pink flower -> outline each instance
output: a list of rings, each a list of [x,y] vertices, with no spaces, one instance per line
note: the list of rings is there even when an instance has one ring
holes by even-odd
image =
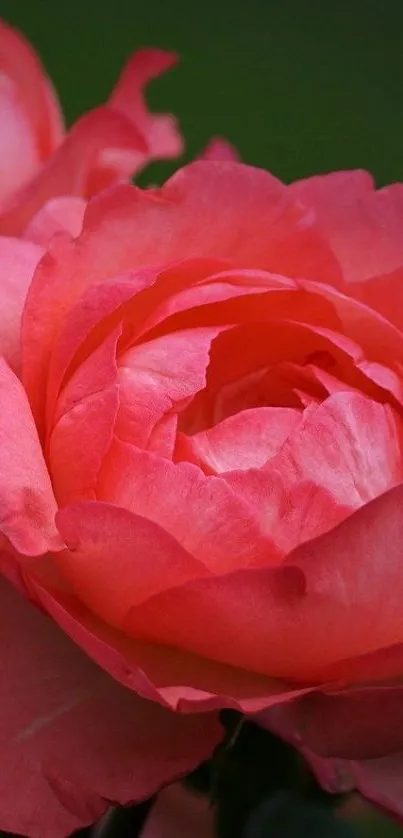
[[[51,199],[55,199],[28,233],[29,237],[41,241],[61,226],[75,234],[79,232],[85,205],[83,201],[103,188],[123,179],[128,180],[152,159],[178,156],[182,150],[182,139],[173,117],[169,115],[151,115],[144,102],[143,89],[150,80],[169,69],[177,61],[174,54],[152,49],[141,50],[130,59],[108,103],[81,117],[68,133],[65,129],[62,116],[55,92],[35,52],[22,36],[0,20],[0,233],[8,235],[22,234],[33,216]]]
[[[0,369],[0,519],[2,572],[117,681],[142,697],[132,701],[150,736],[154,711],[179,725],[197,717],[169,713],[211,711],[203,717],[204,754],[210,754],[219,736],[214,710],[227,706],[261,716],[262,722],[280,730],[314,760],[347,759],[360,768],[374,758],[385,760],[365,787],[400,811],[402,795],[394,792],[389,756],[402,775],[401,693],[403,626],[402,620],[403,452],[402,186],[376,191],[365,172],[339,173],[286,186],[267,173],[233,161],[233,151],[220,142],[203,159],[181,170],[161,189],[142,190],[128,185],[113,186],[90,200],[77,230],[57,219],[52,240],[41,226],[49,205],[30,221],[35,241],[0,239],[0,342],[4,357]],[[89,767],[84,784],[69,746],[75,729],[68,704],[67,723],[57,701],[45,710],[51,725],[63,715],[56,757],[34,711],[23,703],[27,690],[49,697],[45,674],[15,666],[11,655],[14,683],[7,706],[15,725],[3,751],[14,766],[21,764],[16,741],[27,742],[26,729],[39,731],[29,758],[42,747],[42,807],[47,823],[29,827],[32,835],[54,836],[57,808],[48,790],[83,822],[100,810],[100,799],[129,800],[131,795],[121,774],[112,794],[104,777],[94,791]],[[137,800],[185,769],[162,732],[163,722],[152,750],[156,774],[133,795]],[[36,799],[34,793],[4,826],[25,833]],[[33,613],[19,621],[18,648],[23,650]],[[98,696],[80,667],[79,690]],[[187,762],[204,756],[197,736]],[[61,679],[70,676],[55,646]],[[4,615],[14,591],[4,586]],[[52,623],[41,623],[53,647]]]

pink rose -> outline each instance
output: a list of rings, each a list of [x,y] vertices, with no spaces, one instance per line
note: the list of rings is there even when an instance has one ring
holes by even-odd
[[[2,571],[114,678],[144,698],[184,713],[232,706],[250,714],[263,713],[262,721],[277,729],[277,713],[289,708],[298,715],[281,719],[281,732],[317,758],[384,759],[370,793],[376,798],[385,783],[396,810],[403,797],[390,783],[390,758],[403,783],[401,723],[402,625],[403,325],[400,302],[403,265],[402,187],[394,186],[376,193],[366,173],[339,173],[285,186],[266,172],[223,159],[198,162],[178,172],[162,189],[143,190],[127,185],[110,189],[90,201],[77,239],[60,232],[52,241],[30,280],[40,253],[30,242],[4,242],[0,289],[9,313],[1,324],[6,359],[1,368],[0,522],[3,535]]]
[[[80,231],[85,205],[83,201],[103,188],[123,179],[127,181],[152,159],[178,156],[182,150],[182,139],[172,115],[153,115],[148,112],[144,99],[143,90],[147,83],[177,62],[173,53],[149,49],[141,50],[130,59],[108,103],[81,117],[68,133],[65,129],[61,111],[55,92],[35,52],[22,36],[5,23],[0,21],[0,233],[7,235],[22,234],[33,215],[51,199],[46,210],[26,232],[28,237],[41,242],[62,226],[74,235]]]

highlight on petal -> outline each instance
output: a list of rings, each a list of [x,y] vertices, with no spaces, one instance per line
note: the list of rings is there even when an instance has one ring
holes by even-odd
[[[116,363],[116,347],[120,332],[118,328],[90,355],[86,359],[71,378],[62,392],[58,401],[56,414],[53,419],[53,425],[49,427],[46,447],[55,494],[61,506],[79,499],[94,499],[98,479],[104,458],[111,444],[119,405],[119,399]]]
[[[36,556],[51,550],[60,550],[63,544],[57,532],[54,521],[56,505],[51,483],[26,395],[20,382],[4,361],[0,359],[0,532],[7,537],[18,552],[30,556]]]
[[[53,87],[46,74],[36,53],[23,36],[3,21],[0,21],[0,72],[1,76],[0,93],[1,149],[8,148],[8,155],[1,154],[2,160],[7,160],[7,167],[1,175],[0,197],[4,199],[11,186],[14,190],[35,173],[36,168],[53,153],[62,140],[64,133],[62,116]]]
[[[14,369],[18,369],[20,362],[20,341],[21,319],[26,296],[36,268],[43,253],[42,248],[34,244],[16,239],[0,237],[0,308],[1,312],[0,327],[0,353]]]
[[[24,233],[23,238],[44,246],[46,246],[55,233],[62,232],[67,232],[74,238],[78,237],[82,229],[82,225],[86,206],[86,202],[83,198],[66,196],[53,199],[46,203],[32,219],[28,225]]]
[[[84,655],[53,623],[20,597],[5,580],[0,579],[0,651],[3,675],[0,686],[2,714],[0,729],[0,758],[3,769],[0,780],[0,828],[35,838],[63,838],[75,830],[96,820],[107,810],[110,800],[117,804],[137,803],[153,795],[164,785],[184,775],[209,756],[223,734],[215,714],[179,715],[141,698],[119,685]],[[24,788],[19,804],[15,805],[16,788]]]
[[[380,190],[375,190],[372,178],[366,171],[354,171],[338,172],[312,177],[292,184],[289,188],[292,194],[307,206],[314,209],[318,222],[334,252],[343,270],[343,277],[346,282],[364,282],[369,278],[388,273],[403,266],[403,247],[401,233],[403,217],[403,188],[399,183]]]
[[[224,420],[210,429],[191,435],[180,434],[175,451],[175,460],[185,460],[195,462],[209,473],[218,474],[237,469],[244,470],[261,467],[276,455],[289,435],[301,421],[301,415],[299,411],[289,408],[270,408],[261,407],[254,409],[244,410]]]

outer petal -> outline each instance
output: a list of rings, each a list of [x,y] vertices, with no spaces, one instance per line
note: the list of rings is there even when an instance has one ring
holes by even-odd
[[[153,794],[164,784],[187,772],[210,755],[220,736],[220,728],[214,715],[178,716],[152,703],[140,699],[117,684],[89,661],[60,631],[56,625],[38,613],[3,580],[0,585],[2,683],[0,738],[0,752],[2,767],[0,786],[0,828],[35,838],[64,838],[77,828],[95,820],[107,809],[110,802],[119,803],[138,802]],[[15,805],[15,788],[24,788],[19,805]]]
[[[26,295],[36,267],[43,253],[40,247],[27,242],[22,242],[16,239],[0,237],[0,352],[14,368],[19,368],[21,317]]]
[[[290,710],[296,735],[310,750],[321,756],[352,759],[371,759],[381,757],[403,749],[403,733],[401,727],[401,713],[403,701],[403,685],[392,686],[373,685],[360,688],[352,688],[343,692],[326,694],[319,692],[303,698],[293,704]]]
[[[3,21],[0,21],[0,71],[12,81],[18,91],[20,100],[26,114],[39,156],[43,160],[50,156],[62,140],[64,133],[61,111],[52,85],[46,75],[38,57],[32,48],[22,36]]]
[[[52,198],[69,195],[87,197],[90,192],[90,179],[99,154],[105,149],[113,147],[144,153],[145,149],[145,141],[134,125],[118,112],[104,106],[84,115],[74,126],[63,143],[50,160],[26,186],[16,192],[5,205],[0,216],[0,233],[8,235],[20,235],[26,228],[32,217]]]
[[[173,53],[152,49],[143,49],[134,54],[129,60],[110,99],[109,105],[124,115],[135,124],[147,142],[147,154],[133,166],[128,174],[133,175],[138,168],[148,162],[149,159],[177,157],[183,152],[183,140],[177,125],[176,119],[172,115],[164,114],[153,115],[149,112],[145,103],[143,89],[151,80],[164,73],[177,63],[177,56]]]
[[[36,555],[61,548],[62,544],[55,527],[54,518],[56,511],[56,504],[50,480],[27,399],[21,384],[4,361],[0,360],[0,530],[21,554]]]
[[[403,246],[401,232],[403,220],[403,187],[398,185],[375,191],[371,177],[365,171],[337,172],[326,175],[318,176],[294,183],[290,188],[293,195],[315,210],[321,228],[325,234],[343,269],[345,282],[362,282],[371,277],[387,273],[403,266]]]
[[[245,570],[193,583],[157,596],[131,611],[125,627],[132,636],[171,644],[204,656],[259,672],[303,682],[321,682],[325,666],[343,659],[365,654],[402,642],[401,598],[403,589],[401,550],[403,523],[401,512],[403,489],[402,484],[363,507],[335,530],[298,548],[278,568]]]
[[[0,202],[2,203],[17,189],[23,185],[35,174],[40,165],[40,159],[34,134],[23,104],[20,99],[18,88],[7,76],[0,75],[0,116],[2,129],[0,136]]]
[[[403,751],[399,750],[382,757],[372,759],[354,760],[339,758],[327,758],[319,756],[308,747],[298,728],[297,717],[297,703],[289,703],[260,715],[259,719],[263,725],[282,737],[298,748],[307,760],[322,786],[331,793],[346,793],[356,789],[367,798],[387,811],[403,820],[402,791]],[[377,715],[376,720],[377,724],[372,726],[372,735],[379,723],[385,721]]]
[[[257,712],[272,705],[306,693],[310,688],[294,688],[283,682],[186,653],[175,648],[136,641],[108,626],[93,615],[73,596],[65,591],[65,586],[58,587],[54,574],[49,580],[49,567],[35,567],[35,575],[25,576],[25,583],[29,588],[30,594],[85,651],[117,680],[141,695],[181,712],[193,712],[229,707],[250,713]]]

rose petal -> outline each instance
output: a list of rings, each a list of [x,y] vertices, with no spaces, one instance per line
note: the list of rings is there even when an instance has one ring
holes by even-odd
[[[23,340],[27,360],[24,379],[33,405],[41,400],[49,357],[49,351],[68,312],[86,290],[94,284],[136,268],[191,258],[231,259],[242,266],[264,268],[297,276],[303,275],[324,280],[329,273],[335,278],[338,269],[327,249],[319,239],[312,220],[303,213],[298,205],[290,202],[286,188],[268,173],[239,164],[202,161],[181,170],[160,190],[141,190],[129,187],[117,188],[90,203],[85,215],[83,233],[74,246],[62,241],[54,245],[48,259],[44,260],[32,286],[24,317]],[[81,171],[85,170],[85,159],[80,155]],[[63,178],[68,171],[63,163]],[[73,192],[69,175],[69,193]],[[41,197],[41,204],[51,196]],[[91,144],[86,141],[86,151]]]
[[[170,411],[176,412],[204,387],[206,382],[206,371],[209,361],[209,352],[212,341],[221,330],[216,328],[201,328],[171,334],[136,346],[124,353],[119,359],[118,373],[120,404],[115,431],[116,435],[123,441],[139,447],[147,447],[152,432],[156,424]]]
[[[164,73],[176,64],[178,59],[175,53],[152,49],[143,49],[134,54],[129,60],[110,99],[110,105],[133,122],[146,140],[148,148],[146,157],[139,161],[142,165],[150,159],[177,157],[183,152],[183,140],[174,117],[167,114],[150,114],[144,100],[143,89],[151,80]],[[131,169],[130,175],[134,174],[137,169]]]
[[[63,838],[74,830],[99,818],[111,803],[139,802],[155,793],[162,785],[186,773],[210,755],[221,735],[215,715],[178,716],[154,704],[141,699],[121,687],[88,660],[60,631],[57,626],[26,603],[4,580],[0,580],[1,648],[3,694],[1,698],[0,752],[3,769],[0,784],[0,828],[35,838]],[[24,788],[19,804],[15,806],[15,791]]]
[[[40,165],[40,159],[37,147],[36,138],[20,98],[18,89],[13,81],[4,75],[0,73],[0,116],[2,129],[0,135],[0,198],[1,204],[17,189],[26,183],[36,172]]]
[[[113,503],[156,522],[168,532],[189,552],[218,574],[230,568],[243,567],[254,564],[270,563],[278,560],[278,554],[269,536],[263,536],[260,526],[256,526],[255,511],[233,492],[223,479],[216,477],[206,477],[199,468],[189,463],[174,464],[168,460],[115,439],[105,459],[98,486],[97,495],[99,499]]]
[[[369,653],[402,642],[401,599],[403,584],[401,553],[403,522],[401,511],[403,488],[402,484],[366,505],[331,532],[297,548],[279,567],[242,570],[189,584],[156,596],[143,605],[132,609],[126,623],[126,631],[133,636],[169,644],[218,661],[301,682],[322,682],[322,668],[340,660]]]
[[[225,478],[236,492],[253,508],[258,510],[265,531],[270,532],[280,549],[287,551],[307,540],[323,533],[342,521],[353,511],[403,480],[403,425],[398,414],[388,405],[381,405],[355,392],[336,392],[315,409],[307,411],[297,428],[291,433],[278,454],[264,469],[226,473]]]
[[[144,140],[134,125],[116,111],[104,106],[84,115],[73,127],[62,144],[50,160],[29,183],[12,196],[3,209],[0,219],[0,233],[8,235],[21,235],[31,219],[50,199],[61,196],[88,196],[90,178],[98,155],[106,148],[114,147],[144,152],[145,148]]]
[[[102,622],[64,588],[57,588],[54,575],[50,591],[48,568],[35,567],[35,576],[32,572],[24,579],[29,586],[29,593],[83,649],[118,681],[143,696],[180,712],[195,712],[230,707],[245,712],[254,713],[275,704],[306,693],[310,688],[295,688],[283,682],[242,669],[220,664],[167,646],[134,640]]]
[[[0,352],[14,369],[19,369],[21,316],[27,292],[37,265],[43,253],[42,248],[28,242],[22,242],[16,239],[0,237],[0,307],[1,311],[0,332]]]
[[[64,132],[62,114],[53,87],[44,70],[38,57],[31,46],[20,33],[13,29],[3,21],[0,21],[0,72],[12,81],[18,91],[19,98],[29,122],[31,131],[39,154],[40,159],[44,160],[52,154],[63,138]]]
[[[319,692],[302,698],[293,705],[293,722],[296,734],[310,750],[321,756],[351,759],[373,759],[403,749],[403,733],[401,725],[401,711],[403,696],[403,686],[385,686],[381,685],[350,689],[343,692],[326,694]]]
[[[20,553],[32,556],[61,548],[62,544],[55,527],[54,518],[57,508],[49,476],[26,395],[20,382],[4,361],[0,358],[0,401],[1,405],[0,418],[0,530]]]
[[[206,567],[192,556],[159,525],[123,509],[108,504],[82,502],[59,511],[56,520],[62,536],[69,549],[56,557],[55,561],[82,601],[96,614],[115,627],[121,628],[127,614],[131,607],[170,587],[210,575]]]
[[[194,462],[210,473],[216,474],[237,469],[245,470],[262,466],[277,453],[289,435],[301,420],[301,412],[288,408],[260,408],[244,410],[226,419],[212,428],[190,436],[180,433],[175,451],[175,461],[185,460]]]
[[[303,201],[305,205],[313,208],[323,231],[343,269],[343,275],[346,282],[362,282],[371,277],[390,272],[403,266],[403,246],[401,234],[403,215],[403,194],[401,184],[377,191],[374,190],[373,181],[368,173],[360,171],[346,171],[317,176],[296,182],[289,187],[293,196]]]
[[[273,708],[259,715],[258,720],[276,734],[281,736],[300,750],[310,765],[320,784],[329,792],[335,794],[345,794],[356,789],[370,800],[392,814],[403,818],[402,795],[402,783],[403,751],[398,751],[376,759],[360,760],[353,760],[337,758],[325,758],[316,754],[304,743],[296,724],[296,713],[297,701]],[[377,726],[372,724],[373,730]]]
[[[69,233],[73,238],[78,237],[82,229],[83,218],[86,207],[86,201],[79,197],[60,197],[51,200],[42,207],[37,214],[33,217],[24,233],[24,238],[41,245],[46,246],[55,233],[63,231]]]
[[[119,405],[119,398],[116,361],[116,347],[120,332],[118,328],[90,355],[71,378],[60,397],[55,422],[50,434],[47,447],[50,467],[55,493],[60,505],[64,505],[79,499],[94,499],[98,479],[104,458],[111,444]]]

